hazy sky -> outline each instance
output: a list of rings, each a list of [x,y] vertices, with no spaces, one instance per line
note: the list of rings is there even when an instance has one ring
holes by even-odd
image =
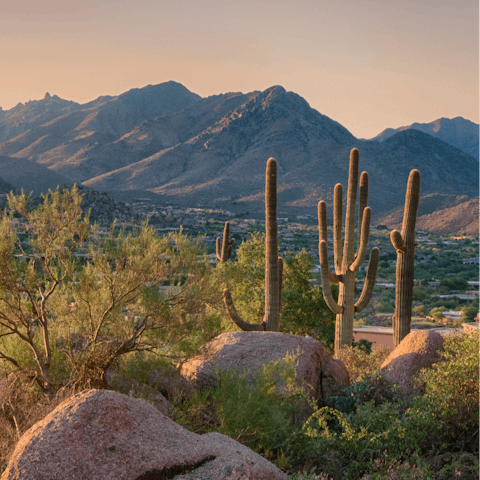
[[[103,95],[116,95],[132,88],[175,80],[201,96],[237,91],[247,92],[279,85],[304,97],[312,107],[343,125],[359,138],[371,138],[387,127],[399,127],[416,122],[429,122],[441,117],[462,116],[478,123],[479,102],[478,85],[479,61],[479,6],[477,0],[267,0],[173,0],[14,0],[0,5],[0,106],[7,110],[19,103],[43,98],[45,91],[82,104]]]

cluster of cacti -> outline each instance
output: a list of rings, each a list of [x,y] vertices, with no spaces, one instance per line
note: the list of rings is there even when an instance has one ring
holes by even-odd
[[[397,252],[396,276],[395,297],[395,312],[393,318],[393,330],[394,346],[396,347],[410,331],[413,287],[414,273],[415,228],[420,195],[420,172],[417,170],[412,170],[409,175],[406,194],[402,230],[401,234],[398,230],[393,230],[390,235],[391,241]]]
[[[365,259],[370,230],[371,210],[367,205],[368,199],[368,175],[365,171],[360,175],[358,225],[358,248],[355,254],[355,223],[359,165],[359,153],[357,149],[351,149],[350,158],[344,240],[342,248],[343,188],[341,184],[335,185],[333,208],[334,219],[333,230],[333,240],[335,272],[330,271],[328,258],[327,237],[327,210],[325,201],[320,201],[318,205],[319,239],[319,250],[323,295],[328,306],[336,315],[335,338],[335,357],[342,348],[352,345],[353,335],[354,314],[362,311],[371,300],[379,262],[379,249],[375,246],[371,251],[368,268],[362,292],[359,298],[355,303],[355,275]],[[265,311],[263,322],[252,324],[243,320],[236,311],[229,288],[225,288],[223,293],[225,305],[230,318],[241,329],[247,331],[278,331],[280,327],[282,300],[282,283],[283,261],[278,255],[277,226],[277,161],[271,157],[267,163],[265,197],[266,219]],[[396,347],[410,331],[414,268],[415,226],[420,194],[420,174],[418,170],[412,170],[409,177],[406,197],[402,232],[395,230],[390,233],[391,241],[397,252],[395,313],[393,318],[394,342]],[[219,236],[216,245],[217,258],[223,263],[228,261],[231,257],[234,240],[229,238],[231,225],[226,221],[222,240]],[[334,300],[330,283],[339,283],[338,299]]]
[[[371,251],[367,275],[360,298],[355,303],[355,273],[360,267],[365,259],[370,228],[371,210],[367,205],[368,195],[368,174],[363,172],[360,179],[359,210],[359,245],[356,255],[354,246],[355,230],[355,212],[358,182],[359,154],[358,149],[351,149],[350,160],[345,225],[345,237],[342,253],[342,202],[343,188],[341,184],[336,185],[334,191],[334,220],[333,233],[335,273],[331,272],[328,259],[327,240],[327,218],[326,205],[324,201],[320,201],[318,205],[319,237],[319,250],[323,295],[328,306],[336,315],[335,340],[335,357],[341,349],[352,345],[353,333],[354,314],[363,310],[370,301],[374,287],[379,258],[379,250],[376,246]],[[337,302],[333,297],[330,282],[339,283],[339,292]]]
[[[230,292],[228,288],[224,289],[223,295],[226,308],[230,318],[238,327],[245,331],[250,331],[254,330],[263,331],[279,331],[281,318],[281,309],[283,261],[278,255],[277,224],[277,163],[275,159],[271,158],[267,161],[266,174],[265,203],[266,215],[266,255],[265,278],[265,315],[262,322],[254,324],[249,323],[242,320],[236,311]],[[228,241],[229,226],[226,223],[224,234],[222,254],[220,260],[224,261],[223,251]],[[220,244],[220,239],[217,239],[217,256],[219,256]],[[231,253],[231,246],[228,254],[228,259]]]

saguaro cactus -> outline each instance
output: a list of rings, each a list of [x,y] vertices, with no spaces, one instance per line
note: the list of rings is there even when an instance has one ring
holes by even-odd
[[[359,210],[359,244],[357,254],[354,253],[355,223],[355,211],[358,181],[359,159],[359,153],[357,149],[352,149],[350,159],[345,226],[345,239],[342,253],[342,200],[343,188],[341,184],[336,185],[334,191],[334,230],[333,234],[335,273],[330,271],[327,246],[327,222],[326,203],[322,200],[318,205],[319,237],[319,250],[323,295],[328,306],[336,315],[335,340],[335,354],[337,358],[341,349],[351,345],[353,340],[353,330],[354,314],[363,310],[367,305],[371,298],[375,282],[379,258],[379,250],[376,246],[371,250],[368,269],[362,293],[356,303],[354,299],[355,287],[355,274],[365,259],[370,229],[371,209],[367,206],[368,194],[368,176],[367,172],[362,172],[360,179]],[[333,297],[330,286],[330,282],[339,283],[339,293],[337,302]]]
[[[394,346],[396,347],[410,331],[414,272],[415,230],[420,194],[420,172],[415,169],[410,172],[408,180],[402,228],[401,234],[398,230],[393,230],[390,235],[391,241],[397,252],[395,296],[395,312],[393,318],[393,328]]]
[[[229,239],[230,229],[230,223],[227,221],[224,226],[223,239],[221,237],[217,237],[216,242],[216,254],[217,258],[221,263],[225,263],[230,259],[233,249],[234,239]]]
[[[266,215],[266,256],[265,279],[265,316],[261,323],[252,324],[244,321],[238,314],[234,306],[230,292],[227,287],[223,293],[225,305],[228,313],[231,319],[237,326],[243,330],[248,331],[256,330],[261,331],[279,331],[281,318],[281,305],[283,261],[278,255],[277,224],[277,163],[275,159],[271,158],[267,161],[266,174],[265,203]]]

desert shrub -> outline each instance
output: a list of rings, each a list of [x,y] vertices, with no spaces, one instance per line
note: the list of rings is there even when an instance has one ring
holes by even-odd
[[[177,403],[182,401],[190,394],[191,388],[189,382],[179,374],[178,369],[174,367],[169,358],[160,356],[153,352],[147,351],[142,352],[131,352],[123,357],[107,376],[109,388],[124,394],[137,398],[141,398],[153,403],[160,392],[169,402]]]
[[[296,385],[295,357],[289,355],[283,360],[265,363],[259,372],[253,376],[245,374],[239,376],[232,371],[218,372],[218,387],[206,391],[193,393],[183,404],[179,405],[174,413],[175,421],[198,433],[213,431],[220,432],[237,440],[273,461],[281,468],[301,454],[306,454],[310,441],[303,433],[300,426],[296,426],[293,420],[297,402],[302,396]]]
[[[0,379],[0,473],[5,469],[19,439],[27,430],[50,413],[61,403],[75,393],[72,389],[60,389],[55,396],[49,396],[44,394],[36,383],[27,372],[18,371]]]
[[[301,471],[303,472],[298,472],[291,475],[288,475],[288,479],[291,480],[334,480],[333,478],[327,475],[322,473],[320,474],[316,474],[313,472],[309,473],[306,471]]]
[[[478,454],[478,352],[479,346],[478,335],[455,334],[445,338],[443,355],[446,361],[435,364],[432,368],[420,371],[417,381],[422,387],[421,394],[412,399],[397,387],[390,385],[382,374],[364,375],[362,379],[338,392],[335,396],[327,400],[327,406],[316,410],[303,427],[305,432],[316,444],[318,471],[343,479],[358,479],[363,474],[365,480],[442,479],[453,478],[461,473],[468,478],[478,478],[478,462],[459,466],[454,458],[439,466],[429,462],[429,458],[443,457],[451,452],[464,451]]]
[[[362,379],[350,385],[337,390],[336,394],[325,400],[325,405],[347,414],[355,412],[359,406],[372,400],[376,406],[386,402],[394,402],[399,396],[403,398],[403,392],[401,392],[401,387],[395,385],[389,382],[383,374],[378,371],[372,374],[365,374]]]
[[[362,378],[363,375],[368,375],[378,371],[383,362],[391,352],[386,346],[380,344],[379,348],[372,350],[368,354],[368,349],[361,347],[363,346],[349,347],[345,348],[340,351],[339,358],[343,362],[349,373],[352,382],[356,381]]]
[[[430,369],[422,370],[418,376],[417,381],[422,384],[425,394],[414,399],[416,407],[429,411],[441,418],[444,423],[444,430],[445,442],[450,442],[451,446],[460,449],[465,448],[469,451],[478,451],[479,407],[479,337],[478,333],[471,335],[461,333],[445,336],[443,355],[446,361],[434,364]]]
[[[315,440],[318,457],[323,458],[322,470],[336,478],[357,480],[361,475],[376,470],[375,461],[385,462],[388,458],[406,461],[432,448],[432,439],[438,439],[442,426],[438,419],[431,417],[430,413],[411,408],[406,409],[402,402],[385,402],[376,406],[372,400],[359,406],[355,412],[347,415],[338,410],[327,407],[320,408],[311,416],[304,426],[305,434]]]
[[[454,478],[458,478],[468,480],[478,480],[479,464],[478,460],[475,456],[467,454],[459,454],[455,455],[447,454],[437,456],[424,458],[418,458],[404,462],[394,459],[376,460],[374,464],[376,472],[366,474],[359,480],[450,480]]]
[[[294,431],[301,432],[300,427],[296,427],[292,422],[295,411],[295,395],[298,390],[295,384],[296,379],[295,356],[288,356],[283,360],[265,363],[261,371],[250,380],[247,374],[239,376],[231,372],[221,372],[219,384],[213,395],[219,422],[218,431],[240,441],[255,450],[262,453],[273,460],[280,466],[286,462],[284,450],[296,450],[305,446],[302,442],[303,438],[295,438]]]

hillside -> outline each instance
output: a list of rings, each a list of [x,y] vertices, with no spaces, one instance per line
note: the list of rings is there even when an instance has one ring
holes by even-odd
[[[9,184],[5,187],[9,191],[14,188],[20,190],[22,187],[26,194],[40,195],[41,192],[46,192],[50,189],[55,190],[58,185],[69,184],[73,183],[67,177],[50,170],[45,166],[24,158],[17,158],[0,156],[0,170],[2,178]]]
[[[458,148],[468,154],[479,160],[479,125],[461,117],[457,117],[452,119],[445,118],[441,118],[429,123],[413,123],[412,125],[395,128],[388,128],[372,139],[382,142],[399,132],[409,129],[414,129],[430,135]]]
[[[479,203],[478,199],[468,199],[464,196],[457,197],[445,195],[432,195],[420,199],[419,209],[416,227],[417,230],[434,233],[455,234],[463,234],[475,236],[479,235]],[[382,224],[387,226],[391,229],[401,229],[403,218],[403,207],[388,215],[378,219],[377,224]]]
[[[15,187],[9,183],[4,180],[4,179],[0,177],[0,194],[5,194],[10,192],[13,190],[15,190]]]

